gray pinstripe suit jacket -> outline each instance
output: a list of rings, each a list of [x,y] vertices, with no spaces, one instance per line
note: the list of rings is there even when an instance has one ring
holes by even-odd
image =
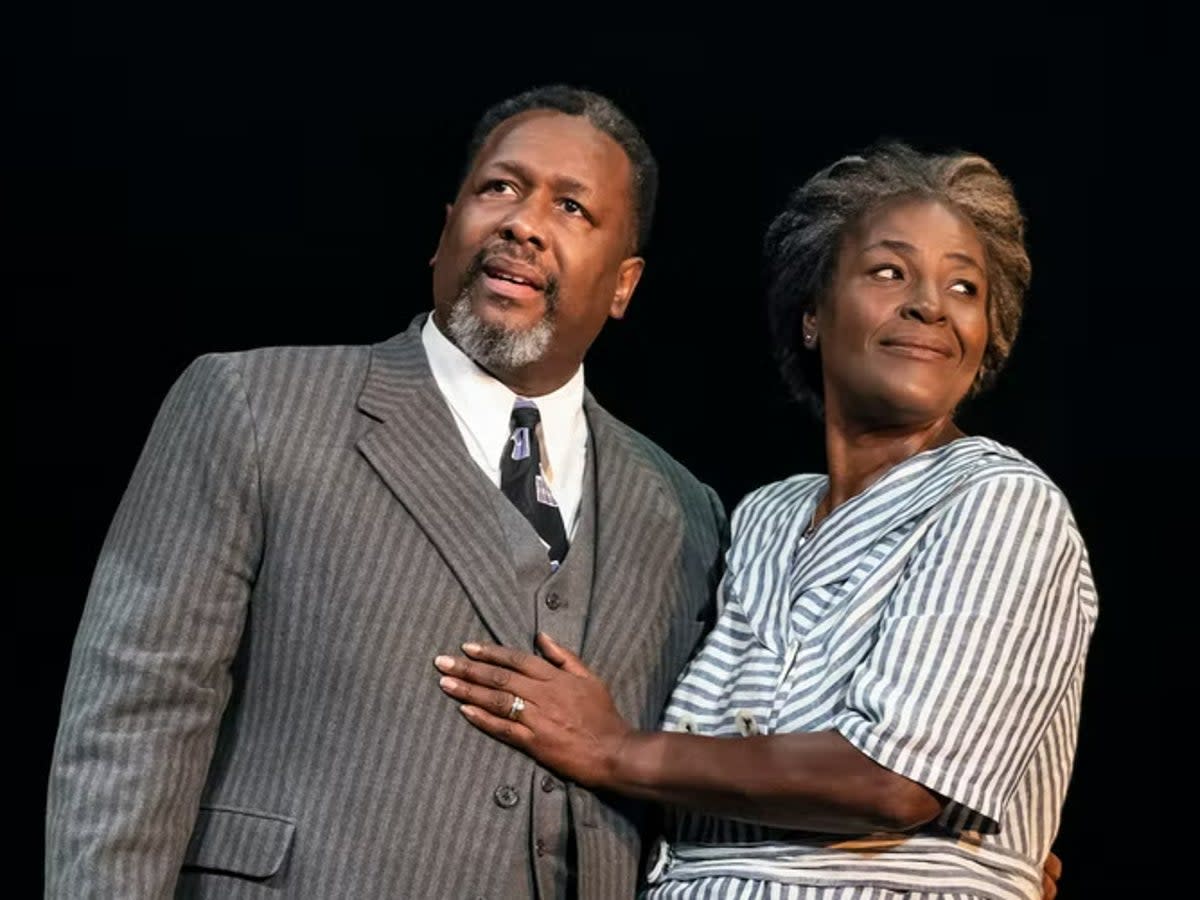
[[[437,686],[431,657],[475,636],[529,649],[534,632],[532,602],[518,594],[487,479],[469,457],[429,370],[419,336],[423,315],[405,332],[375,347],[276,348],[200,358],[179,378],[164,402],[102,550],[75,644],[51,773],[47,819],[46,896],[66,898],[235,897],[507,897],[527,890],[529,862],[529,797],[536,769],[530,759],[472,730]],[[582,656],[609,682],[622,713],[645,728],[654,726],[677,673],[698,640],[710,605],[726,538],[725,518],[716,496],[649,441],[612,418],[589,396],[585,399],[596,469],[596,564]],[[582,898],[629,897],[634,891],[640,847],[637,810],[571,786],[568,791],[577,837]],[[516,806],[498,803],[497,787],[516,787]]]

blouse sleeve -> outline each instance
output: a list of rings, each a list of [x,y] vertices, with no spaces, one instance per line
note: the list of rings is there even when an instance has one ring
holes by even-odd
[[[998,832],[1002,812],[1039,742],[1081,670],[1093,619],[1085,550],[1063,495],[1042,476],[1007,473],[971,484],[946,503],[915,547],[883,614],[873,649],[851,680],[846,708],[834,723],[839,732],[867,756],[975,813],[968,827],[985,832]]]

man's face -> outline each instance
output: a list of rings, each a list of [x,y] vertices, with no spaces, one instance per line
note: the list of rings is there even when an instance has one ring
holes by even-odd
[[[635,227],[629,158],[618,144],[583,118],[542,109],[515,115],[496,128],[478,154],[447,215],[433,263],[434,312],[440,326],[476,361],[495,372],[532,369],[545,378],[565,381],[575,370],[608,317],[622,317],[641,273],[644,262],[631,254]]]

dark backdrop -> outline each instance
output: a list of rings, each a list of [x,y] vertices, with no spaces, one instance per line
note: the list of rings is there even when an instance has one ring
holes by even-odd
[[[172,381],[196,354],[266,345],[375,342],[397,332],[429,304],[429,260],[474,119],[488,103],[534,84],[564,80],[609,93],[642,127],[663,168],[660,201],[646,272],[625,322],[611,323],[588,356],[588,384],[609,410],[655,439],[717,489],[729,508],[752,486],[822,465],[819,431],[783,396],[768,355],[759,272],[760,237],[790,188],[819,167],[883,135],[905,139],[926,150],[960,147],[987,155],[1011,178],[1027,215],[1034,278],[1022,334],[998,387],[967,410],[962,424],[1015,446],[1041,465],[1067,493],[1092,554],[1102,611],[1089,662],[1079,753],[1057,848],[1065,863],[1062,898],[1119,895],[1149,861],[1128,834],[1152,820],[1153,764],[1141,726],[1155,717],[1141,691],[1152,663],[1132,560],[1148,542],[1118,474],[1143,463],[1144,445],[1112,424],[1135,391],[1111,357],[1126,305],[1116,284],[1111,199],[1102,182],[1122,160],[1124,61],[1138,51],[1122,28],[1079,19],[922,27],[864,20],[832,25],[772,18],[740,30],[528,29],[530,10],[464,14],[453,28],[420,26],[403,18],[171,10],[148,14],[75,13],[50,51],[14,56],[15,119],[5,153],[4,278],[11,299],[7,351],[15,530],[9,596],[19,615],[12,684],[22,701],[20,851],[11,863],[37,893],[45,780],[69,649],[97,552],[158,404]]]

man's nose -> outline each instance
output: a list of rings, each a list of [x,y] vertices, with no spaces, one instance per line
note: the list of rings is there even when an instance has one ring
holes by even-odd
[[[537,201],[532,199],[515,208],[511,212],[500,224],[498,231],[503,239],[520,244],[528,244],[540,250],[545,250],[548,245],[544,223],[544,215],[538,208]]]

